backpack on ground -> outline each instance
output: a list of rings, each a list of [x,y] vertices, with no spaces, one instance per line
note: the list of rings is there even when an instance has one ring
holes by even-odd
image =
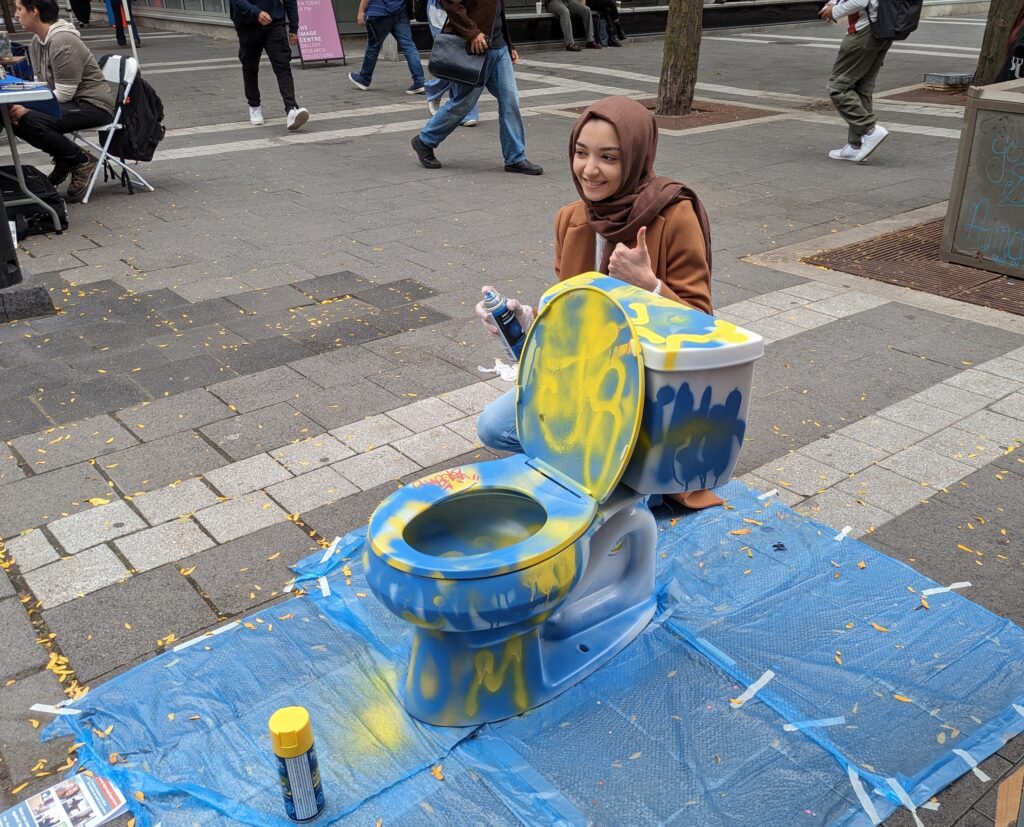
[[[0,166],[0,185],[5,203],[7,221],[15,223],[17,240],[21,240],[29,235],[56,232],[51,214],[35,202],[14,206],[10,205],[6,202],[24,197],[24,193],[18,187],[15,168],[9,165]],[[28,190],[54,208],[60,221],[62,231],[68,228],[68,216],[65,201],[43,172],[31,165],[22,165],[22,171]]]
[[[108,152],[123,163],[127,161],[147,162],[152,160],[157,146],[163,138],[166,130],[163,124],[164,112],[162,101],[151,85],[142,77],[141,71],[137,74],[125,100],[125,78],[124,73],[125,61],[121,60],[120,67],[117,100],[122,109],[120,128],[114,132]],[[123,169],[120,178],[123,186],[127,186],[129,193],[135,192],[130,178]],[[114,170],[105,164],[104,179],[118,177]],[[101,145],[106,141],[108,131],[101,128],[99,132]],[[104,55],[98,63],[103,67],[110,55]]]
[[[878,0],[877,16],[875,20],[871,22],[871,30],[875,38],[882,40],[905,40],[917,29],[923,5],[923,0]]]

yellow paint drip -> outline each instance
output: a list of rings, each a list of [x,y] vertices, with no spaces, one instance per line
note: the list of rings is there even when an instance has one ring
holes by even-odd
[[[473,658],[475,675],[466,697],[465,706],[466,715],[474,718],[479,710],[479,693],[482,688],[492,694],[505,690],[510,682],[512,699],[519,712],[525,712],[530,706],[524,670],[523,653],[523,637],[515,637],[507,641],[503,648],[500,662],[496,663],[493,651],[489,649],[478,651]]]
[[[546,560],[523,571],[521,575],[522,583],[531,591],[531,600],[536,600],[538,595],[542,595],[547,603],[560,602],[567,596],[575,581],[577,571],[575,546],[571,546]]]

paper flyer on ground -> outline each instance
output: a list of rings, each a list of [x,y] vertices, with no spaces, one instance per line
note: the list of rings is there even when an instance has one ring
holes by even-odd
[[[32,796],[14,807],[0,814],[0,827],[97,827],[125,811],[127,807],[124,797],[114,785],[105,779],[94,776],[79,774]]]

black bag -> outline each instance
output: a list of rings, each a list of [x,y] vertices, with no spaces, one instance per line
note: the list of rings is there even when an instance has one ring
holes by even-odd
[[[875,38],[882,40],[905,40],[918,26],[924,0],[879,0],[876,20],[871,22],[871,30]]]
[[[5,203],[25,196],[18,186],[14,166],[0,166],[0,181],[7,214],[7,220],[15,222],[17,239],[20,240],[29,235],[55,232],[52,215],[36,203],[13,206]],[[22,170],[28,190],[54,208],[58,215],[62,231],[68,228],[68,216],[65,201],[43,172],[31,165],[22,165]]]
[[[441,32],[435,37],[427,69],[434,77],[478,88],[484,84],[484,66],[485,54],[472,54],[469,50],[469,45],[464,38],[456,34]]]
[[[166,130],[163,124],[164,112],[162,101],[153,88],[142,77],[140,72],[136,76],[128,95],[127,102],[122,105],[121,128],[114,131],[109,150],[110,154],[123,162],[128,161],[151,161],[157,146],[163,138]],[[117,101],[123,101],[125,96],[124,60],[120,64],[120,74],[117,92]],[[122,170],[121,181],[132,194],[134,189],[129,176]],[[105,142],[109,131],[101,128],[99,132],[101,146]],[[108,166],[105,170],[105,177],[118,177]],[[105,55],[99,60],[100,67],[104,66],[110,55]]]
[[[25,56],[25,60],[5,67],[8,74],[18,77],[24,80],[30,81],[34,81],[34,72],[31,64],[27,47],[12,41],[11,46],[13,57]]]
[[[411,18],[417,22],[426,23],[428,22],[428,11],[427,0],[412,0]]]

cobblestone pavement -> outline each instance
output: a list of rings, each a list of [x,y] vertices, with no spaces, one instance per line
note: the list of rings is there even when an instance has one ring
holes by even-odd
[[[444,169],[424,171],[408,146],[427,113],[421,98],[406,97],[403,65],[381,64],[369,93],[350,86],[341,67],[295,70],[299,97],[313,114],[303,132],[286,133],[268,66],[264,72],[266,127],[249,127],[232,43],[176,34],[149,34],[142,53],[144,72],[165,100],[170,131],[147,175],[157,192],[130,196],[106,182],[88,205],[72,205],[70,231],[21,243],[21,265],[49,285],[61,315],[0,326],[0,534],[8,546],[0,586],[0,785],[4,807],[54,779],[40,776],[65,761],[66,741],[40,745],[26,709],[34,702],[56,702],[72,684],[95,685],[181,639],[283,598],[290,565],[332,537],[365,523],[372,508],[394,488],[433,469],[490,456],[476,441],[474,417],[508,385],[478,372],[500,354],[471,314],[482,282],[531,302],[551,282],[552,224],[556,207],[575,198],[564,154],[574,108],[608,94],[655,95],[662,44],[654,41],[597,53],[528,52],[519,72],[530,159],[547,167],[541,178],[505,175],[500,164],[493,100],[485,96],[480,127],[460,130],[438,150]],[[661,135],[658,170],[690,182],[701,194],[713,222],[717,313],[767,336],[740,470],[746,481],[910,564],[942,583],[969,580],[971,600],[1024,623],[1022,451],[1012,452],[1024,436],[1024,319],[802,265],[799,255],[944,214],[959,133],[961,108],[878,100],[877,107],[892,136],[865,166],[835,164],[826,157],[846,133],[822,96],[839,28],[805,26],[713,34],[704,39],[698,96],[765,109],[764,119]],[[891,50],[879,86],[893,91],[919,82],[925,71],[971,71],[983,28],[977,18],[925,21],[914,39]],[[1016,739],[982,765],[992,784],[967,775],[939,797],[940,810],[921,814],[926,826],[992,824],[996,782],[1024,759],[1024,739]],[[114,47],[104,32],[84,35],[99,54]]]

